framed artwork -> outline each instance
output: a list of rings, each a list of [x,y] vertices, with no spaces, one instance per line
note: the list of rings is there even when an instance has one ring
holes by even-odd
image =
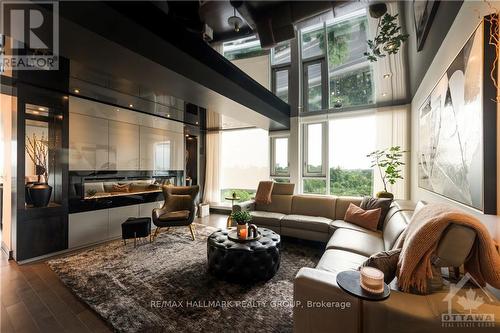
[[[418,51],[422,50],[428,33],[437,10],[439,5],[439,1],[429,0],[413,0],[413,9],[415,29],[416,32],[417,48]]]
[[[418,183],[420,187],[489,214],[496,214],[496,104],[493,100],[496,94],[489,75],[493,61],[494,51],[485,39],[484,31],[486,23],[481,23],[457,55],[419,110],[418,177]]]

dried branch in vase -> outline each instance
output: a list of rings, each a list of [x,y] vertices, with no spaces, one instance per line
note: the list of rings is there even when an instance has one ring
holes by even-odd
[[[48,140],[46,140],[43,133],[39,140],[34,132],[32,138],[26,137],[27,141],[26,150],[31,160],[35,166],[35,172],[38,177],[38,182],[41,182],[41,177],[42,175],[46,184],[49,178],[48,169],[48,165],[47,161],[49,152],[49,145]]]

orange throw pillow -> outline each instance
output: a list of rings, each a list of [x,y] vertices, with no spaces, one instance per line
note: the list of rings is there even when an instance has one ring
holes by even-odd
[[[255,198],[255,202],[258,204],[270,204],[271,202],[271,196],[273,188],[274,182],[272,181],[260,181],[258,187]]]
[[[351,203],[350,203],[345,215],[344,220],[347,222],[353,223],[360,226],[370,230],[376,231],[378,223],[381,213],[381,208],[378,208],[370,210],[365,210]]]

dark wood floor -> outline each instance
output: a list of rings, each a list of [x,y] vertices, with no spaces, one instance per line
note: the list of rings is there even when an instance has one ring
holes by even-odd
[[[75,333],[82,332],[112,332],[105,322],[84,303],[71,293],[48,267],[44,261],[22,265],[19,265],[13,261],[9,261],[1,250],[2,254],[0,261],[0,278],[1,282],[0,295],[1,302],[0,333],[29,332],[42,332],[46,333],[67,332]],[[195,220],[194,222],[217,227],[224,227],[228,216],[212,214],[208,217]]]

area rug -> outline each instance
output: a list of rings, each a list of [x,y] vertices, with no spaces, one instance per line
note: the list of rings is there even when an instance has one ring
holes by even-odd
[[[232,284],[217,280],[207,272],[207,250],[206,239],[216,228],[197,225],[197,240],[192,242],[187,228],[175,228],[167,233],[161,233],[154,243],[143,243],[134,248],[131,241],[125,247],[121,241],[115,241],[71,255],[49,261],[48,265],[70,289],[104,319],[117,332],[292,332],[293,280],[300,267],[314,267],[320,259],[322,248],[309,244],[282,240],[281,264],[278,272],[270,281],[249,285]]]

